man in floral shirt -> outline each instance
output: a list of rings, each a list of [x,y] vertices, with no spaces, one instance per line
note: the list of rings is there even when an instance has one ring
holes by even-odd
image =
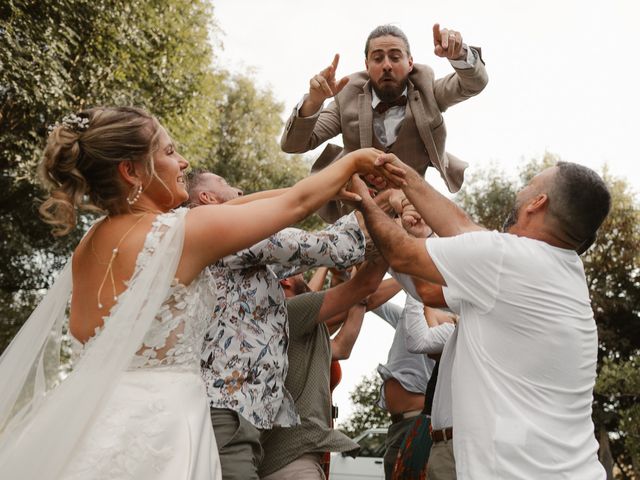
[[[260,431],[277,426],[292,426],[300,423],[292,399],[283,385],[287,372],[288,323],[285,297],[279,280],[316,266],[328,266],[343,269],[364,260],[365,240],[354,212],[321,231],[313,233],[293,228],[287,228],[247,249],[226,257],[210,267],[215,279],[217,301],[202,352],[202,374],[207,386],[212,420],[218,446],[224,479],[258,479],[257,468],[261,460]],[[191,205],[223,203],[242,195],[241,191],[229,186],[223,178],[209,172],[195,172],[189,182]]]

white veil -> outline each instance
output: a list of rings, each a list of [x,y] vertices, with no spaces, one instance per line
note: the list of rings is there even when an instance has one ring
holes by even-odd
[[[129,288],[121,294],[111,311],[109,320],[67,377],[57,387],[61,333],[71,292],[71,260],[67,264],[52,287],[0,358],[0,471],[4,479],[44,479],[55,478],[63,472],[76,447],[111,394],[121,375],[127,368],[169,291],[182,253],[185,210],[180,209],[168,218],[173,222],[153,248],[153,252],[131,279]]]

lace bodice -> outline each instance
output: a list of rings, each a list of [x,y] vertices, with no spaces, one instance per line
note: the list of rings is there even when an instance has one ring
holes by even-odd
[[[213,308],[214,299],[211,273],[206,268],[187,287],[175,279],[166,298],[145,335],[141,346],[134,356],[128,369],[131,370],[147,368],[167,368],[199,372],[200,352],[209,316]],[[134,273],[129,282],[133,282],[143,269],[164,234],[174,224],[178,211],[157,216],[146,238],[144,245],[137,258]],[[102,329],[98,328],[95,335],[84,345],[72,338],[73,358],[78,359],[99,335]],[[108,323],[112,312],[116,311],[121,295],[108,316],[104,316],[104,325]]]

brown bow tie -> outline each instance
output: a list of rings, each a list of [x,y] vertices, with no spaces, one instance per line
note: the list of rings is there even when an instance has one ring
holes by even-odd
[[[378,103],[374,110],[379,114],[383,114],[389,109],[396,106],[405,106],[407,102],[407,98],[404,94],[393,101],[387,102],[382,101]]]

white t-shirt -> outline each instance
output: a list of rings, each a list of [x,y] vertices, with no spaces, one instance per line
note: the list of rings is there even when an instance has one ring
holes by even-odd
[[[444,294],[448,305],[460,315],[452,377],[454,448],[458,479],[562,479],[599,480],[605,478],[605,473],[597,458],[597,445],[591,415],[592,392],[596,377],[597,335],[582,263],[575,252],[554,247],[540,241],[496,232],[474,232],[455,237],[427,239],[426,247],[447,285]]]

